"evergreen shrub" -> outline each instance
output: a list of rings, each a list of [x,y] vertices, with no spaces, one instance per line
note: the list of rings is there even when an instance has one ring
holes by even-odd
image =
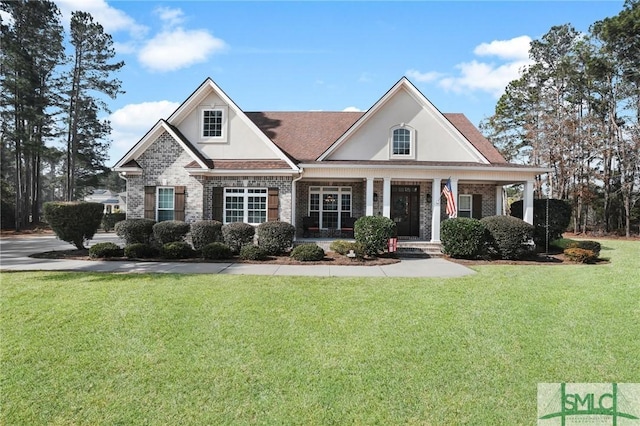
[[[102,227],[105,232],[109,232],[113,230],[117,222],[121,221],[126,219],[126,213],[105,213],[102,222]]]
[[[584,263],[594,263],[598,259],[598,255],[591,250],[580,248],[575,247],[573,248],[568,248],[564,250],[564,255],[570,260],[575,262]]]
[[[480,257],[484,254],[487,240],[487,230],[481,221],[471,218],[453,218],[443,221],[441,227],[441,232],[442,252],[454,258],[474,259]]]
[[[181,241],[177,241],[173,242],[167,243],[162,246],[162,257],[168,259],[186,259],[194,256],[194,252],[189,243]]]
[[[561,238],[562,234],[566,231],[570,223],[572,212],[571,205],[566,200],[554,199],[549,199],[549,242]],[[533,225],[535,228],[533,239],[538,247],[545,247],[547,242],[546,225],[547,199],[534,199],[533,210]],[[511,215],[523,220],[523,201],[519,200],[510,205]]]
[[[157,257],[159,254],[159,250],[149,244],[145,243],[134,243],[125,246],[124,251],[125,256],[129,258],[140,258],[140,259]]]
[[[357,258],[361,259],[365,257],[365,249],[362,243],[354,242],[343,240],[334,240],[330,246],[330,250],[335,252],[341,255],[347,255],[352,249]]]
[[[266,260],[268,256],[266,252],[261,248],[256,245],[250,244],[242,246],[239,252],[239,257],[244,260],[250,260],[257,261]]]
[[[111,242],[102,242],[94,245],[89,248],[89,257],[93,259],[100,258],[123,257],[123,249],[116,244]]]
[[[290,256],[296,260],[301,261],[319,261],[323,259],[325,254],[323,249],[317,245],[309,243],[310,244],[302,244],[295,247],[292,251]]]
[[[599,242],[590,240],[575,240],[568,244],[567,248],[578,248],[588,250],[593,252],[597,256],[599,256],[601,249],[601,245]]]
[[[232,252],[229,246],[224,244],[220,242],[213,242],[208,244],[201,249],[202,256],[203,258],[211,260],[228,259],[232,257]]]
[[[277,255],[285,252],[292,247],[295,234],[295,227],[287,222],[273,221],[271,222],[264,222],[257,226],[256,230],[258,246],[262,248],[268,255]]]
[[[128,219],[116,223],[114,228],[116,235],[117,235],[124,240],[126,245],[138,243],[149,244],[153,233],[153,227],[156,222],[150,219]]]
[[[253,244],[253,240],[255,233],[255,228],[247,223],[239,222],[235,222],[222,226],[221,230],[224,242],[230,247],[233,253],[238,253],[243,246]]]
[[[480,219],[481,223],[485,226],[489,234],[489,247],[502,259],[520,259],[531,254],[532,248],[528,243],[531,241],[534,231],[534,227],[526,222],[513,216],[490,216]]]
[[[356,220],[354,227],[354,235],[356,242],[361,243],[367,255],[375,256],[386,250],[389,239],[395,235],[396,231],[396,227],[395,222],[389,218],[382,216],[363,216]]]
[[[191,224],[191,238],[193,246],[196,250],[201,250],[210,243],[219,242],[222,240],[222,234],[221,230],[222,226],[221,222],[213,220],[200,220],[202,221],[197,221]]]
[[[78,249],[84,249],[84,242],[93,238],[101,223],[103,215],[103,204],[90,202],[48,202],[43,204],[44,217],[56,235],[59,239],[73,244]]]
[[[162,245],[173,242],[179,242],[184,241],[184,239],[190,230],[190,225],[183,221],[169,220],[156,223],[153,226],[153,236],[158,243]]]

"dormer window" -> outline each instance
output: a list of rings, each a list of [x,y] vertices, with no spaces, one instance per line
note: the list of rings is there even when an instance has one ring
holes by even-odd
[[[402,125],[392,128],[390,142],[390,157],[398,159],[415,159],[415,146],[414,141],[415,137],[415,133],[413,129],[405,125]]]
[[[207,108],[201,108],[200,123],[200,140],[203,142],[226,142],[227,111],[227,107],[217,107]]]

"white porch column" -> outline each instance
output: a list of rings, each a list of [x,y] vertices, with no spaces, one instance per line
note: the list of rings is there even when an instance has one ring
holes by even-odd
[[[366,206],[365,215],[368,216],[373,216],[373,195],[374,179],[372,178],[366,178]]]
[[[526,181],[524,185],[523,204],[523,220],[528,223],[533,225],[533,201],[534,185],[534,181]]]
[[[440,188],[441,184],[441,178],[434,178],[432,182],[432,201],[431,205],[432,209],[431,230],[431,242],[438,243],[440,242],[440,230],[441,202],[440,204],[441,190]]]
[[[504,215],[505,213],[503,209],[504,202],[503,197],[503,186],[499,185],[498,184],[495,188],[495,214],[498,215]]]
[[[385,177],[383,181],[383,216],[389,218],[390,218],[391,191],[391,181],[390,177]]]

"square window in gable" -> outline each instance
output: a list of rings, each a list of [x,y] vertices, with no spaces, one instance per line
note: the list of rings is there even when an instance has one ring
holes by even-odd
[[[228,110],[227,106],[203,107],[200,110],[199,126],[200,142],[220,143],[227,142]]]

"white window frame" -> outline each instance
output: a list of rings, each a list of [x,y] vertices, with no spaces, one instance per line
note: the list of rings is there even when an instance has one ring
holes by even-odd
[[[162,219],[165,220],[175,220],[175,188],[167,186],[160,186],[156,188],[156,202],[155,217],[156,221],[159,221],[159,213],[162,209],[162,211],[172,211],[172,219]],[[160,194],[161,190],[170,190],[172,195],[170,199],[171,199],[171,208],[166,207],[162,208],[160,206]]]
[[[308,215],[310,216],[314,213],[318,213],[318,221],[320,229],[329,229],[323,222],[323,214],[325,211],[323,208],[323,203],[324,195],[335,194],[337,197],[337,210],[326,210],[326,212],[337,212],[337,229],[341,229],[342,214],[348,212],[351,217],[353,213],[353,192],[352,187],[344,186],[346,187],[334,187],[314,186],[309,188],[308,209]],[[311,201],[311,197],[316,194],[318,195],[318,210],[312,210]],[[342,202],[342,196],[347,194],[350,196],[349,201],[349,209],[343,209]]]
[[[215,106],[213,107],[201,107],[200,109],[198,126],[199,126],[198,130],[199,134],[200,142],[207,143],[222,143],[227,142],[227,134],[228,112],[228,106]],[[211,111],[219,111],[221,114],[221,132],[220,136],[205,136],[204,133],[205,117],[204,119],[205,113]]]
[[[464,217],[473,218],[473,195],[469,194],[459,194],[458,199],[458,206],[457,217]],[[462,199],[468,199],[469,205],[468,209],[463,207]],[[468,211],[468,216],[466,215]]]
[[[403,123],[399,125],[395,126],[390,129],[389,140],[389,155],[391,159],[415,159],[416,157],[415,129]],[[394,135],[397,130],[405,130],[409,132],[409,154],[395,154],[394,151]]]
[[[268,221],[268,188],[252,187],[225,187],[223,191],[223,224],[233,223],[227,220],[227,214],[228,210],[240,210],[238,209],[227,209],[227,197],[234,197],[241,198],[242,202],[242,220],[236,220],[236,222],[244,222],[255,226]],[[264,198],[264,209],[252,209],[250,210],[264,211],[264,222],[249,222],[249,215],[250,211],[249,206],[249,197],[257,197]]]

